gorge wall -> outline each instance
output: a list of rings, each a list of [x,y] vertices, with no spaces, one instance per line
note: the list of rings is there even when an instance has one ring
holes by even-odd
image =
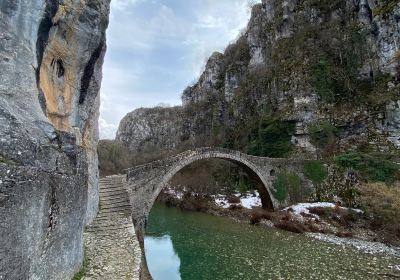
[[[108,20],[110,0],[28,0],[17,0],[0,2],[0,216],[0,279],[71,279],[80,268],[83,260],[83,226],[91,222],[96,214],[98,205],[97,125],[102,62],[106,47],[105,36]]]
[[[397,153],[400,145],[400,5],[397,1],[351,0],[320,1],[308,0],[265,0],[254,6],[248,27],[235,42],[227,47],[224,53],[215,53],[209,58],[204,71],[196,84],[187,88],[182,95],[183,107],[139,109],[129,114],[121,121],[116,138],[134,152],[145,153],[168,149],[174,151],[181,147],[220,146],[260,156],[320,158],[351,150]]]

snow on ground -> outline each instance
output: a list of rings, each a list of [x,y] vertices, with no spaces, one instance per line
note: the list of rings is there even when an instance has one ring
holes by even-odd
[[[248,192],[244,194],[238,193],[232,194],[240,199],[240,203],[228,203],[228,195],[219,194],[210,196],[214,199],[215,204],[220,207],[226,209],[233,205],[240,205],[247,209],[251,209],[254,207],[262,207],[261,199],[257,190],[252,192]],[[164,193],[172,196],[178,199],[182,199],[184,195],[185,189],[182,191],[176,190],[170,187],[163,188]]]
[[[212,196],[217,206],[221,207],[222,208],[226,209],[230,207],[230,203],[227,200],[226,196],[222,195],[214,195]]]
[[[217,195],[211,196],[213,197],[215,202],[219,207],[224,208],[228,208],[232,205],[239,205],[239,204],[243,206],[243,208],[250,209],[254,207],[260,207],[262,206],[261,201],[261,199],[258,192],[254,190],[254,194],[249,192],[244,194],[237,193],[233,194],[240,199],[240,203],[229,203],[228,200],[227,196],[219,194]]]
[[[170,187],[167,187],[163,189],[163,192],[179,199],[182,199],[184,194],[183,192],[175,190]]]
[[[251,209],[254,207],[260,207],[262,206],[261,199],[257,191],[255,191],[255,196],[252,195],[254,194],[248,193],[244,196],[240,197],[241,204],[244,208]]]
[[[315,203],[301,203],[293,205],[284,209],[284,211],[287,211],[292,210],[293,214],[300,216],[301,216],[302,213],[310,215],[316,217],[314,218],[319,218],[318,215],[312,214],[311,214],[309,210],[313,208],[335,208],[337,204],[326,202],[317,202]],[[358,213],[362,213],[362,210],[356,209],[350,209]],[[345,210],[350,208],[341,207],[340,208]]]

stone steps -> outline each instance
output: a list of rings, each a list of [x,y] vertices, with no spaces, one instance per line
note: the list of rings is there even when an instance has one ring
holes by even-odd
[[[98,214],[98,218],[102,218],[105,217],[110,218],[110,215],[119,214],[120,214],[124,217],[126,217],[130,216],[131,210],[127,207],[120,207],[122,208],[112,209],[108,209],[105,211],[103,211]]]
[[[88,271],[86,275],[83,279],[87,280],[104,279],[113,279],[117,280],[121,279],[139,279],[139,274],[141,258],[141,250],[134,232],[134,228],[131,216],[131,208],[128,194],[124,186],[123,181],[124,177],[120,176],[114,176],[110,177],[99,179],[99,191],[100,205],[98,214],[93,223],[85,229],[85,245],[87,253],[88,263]]]
[[[127,197],[127,194],[125,190],[121,189],[118,189],[114,190],[109,190],[101,191],[99,192],[100,198],[101,199],[106,199],[110,196],[115,196],[117,195]]]
[[[112,194],[125,195],[126,193],[126,191],[122,189],[118,189],[114,190],[101,190],[99,191],[100,197],[102,197],[101,195],[108,195]]]
[[[124,197],[112,197],[106,200],[100,200],[102,206],[107,205],[113,203],[118,203],[123,202],[129,204],[130,204],[129,200]]]
[[[123,184],[118,183],[112,184],[110,184],[100,183],[100,189],[104,189],[119,188],[123,188]]]

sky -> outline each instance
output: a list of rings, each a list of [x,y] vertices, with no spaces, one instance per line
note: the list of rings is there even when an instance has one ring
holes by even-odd
[[[114,139],[120,120],[128,113],[139,107],[170,106],[181,105],[181,95],[184,89],[195,82],[200,75],[209,56],[215,51],[223,51],[229,43],[233,42],[245,28],[250,16],[250,6],[260,0],[112,0],[111,5],[110,23],[107,32],[107,50],[104,62],[99,125],[101,139]]]

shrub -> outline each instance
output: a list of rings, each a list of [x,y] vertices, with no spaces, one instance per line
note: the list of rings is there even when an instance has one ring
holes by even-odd
[[[390,13],[392,13],[398,2],[397,0],[386,0],[384,1],[380,1],[381,3],[373,9],[373,15],[376,16],[382,16],[383,18],[387,18]]]
[[[273,182],[273,188],[276,190],[273,192],[273,196],[279,201],[282,202],[287,198],[288,191],[287,193],[286,183],[286,179],[287,179],[284,173],[282,173],[277,176],[277,177]]]
[[[385,241],[399,245],[400,245],[400,183],[396,182],[392,187],[382,183],[373,183],[365,184],[359,187],[359,198],[361,206],[365,213],[371,217],[371,227],[376,230],[380,231],[384,237]]]
[[[225,64],[231,64],[239,62],[237,61],[247,62],[251,59],[250,53],[250,49],[245,36],[241,36],[235,43],[229,45],[226,49],[224,53]]]
[[[326,177],[327,177],[328,173],[326,168],[321,161],[308,161],[304,164],[303,169],[304,175],[316,185],[322,183]]]
[[[229,206],[229,210],[242,210],[243,208],[243,206],[239,204],[234,204]]]
[[[292,202],[299,201],[301,198],[301,180],[299,176],[295,173],[291,172],[283,172],[279,174],[278,175],[276,179],[275,179],[273,183],[273,187],[276,191],[272,193],[276,199],[281,202],[285,201],[289,193],[290,199],[291,197]]]
[[[339,135],[339,129],[335,127],[335,126],[328,122],[322,122],[310,126],[308,129],[312,144],[313,144],[319,148],[324,148],[328,145],[335,143]]]
[[[126,147],[122,145],[122,143],[112,140],[100,140],[98,146],[98,153],[100,169],[100,175],[103,176],[121,173],[125,169],[130,167],[130,158],[129,153]]]
[[[227,198],[227,202],[230,203],[240,203],[240,198],[235,196],[228,196]]]
[[[361,176],[367,180],[367,181],[393,183],[399,176],[399,166],[390,159],[390,157],[386,157],[383,155],[366,154],[354,152],[343,154],[335,157],[335,163],[339,166],[343,168],[353,169],[359,172]]]
[[[274,226],[280,229],[296,233],[303,233],[307,231],[307,228],[302,224],[294,221],[288,220],[282,220],[274,224]]]
[[[254,209],[251,211],[250,218],[250,223],[252,224],[256,224],[260,223],[262,219],[268,219],[267,211],[266,211],[262,209]]]
[[[331,208],[323,207],[312,207],[314,208],[310,208],[309,211],[311,213],[317,215],[321,217],[326,217],[331,215],[332,211],[332,209]]]
[[[397,182],[394,186],[388,186],[384,184],[380,183],[375,183],[365,184],[359,187],[360,199],[360,203],[366,212],[366,213],[371,214],[373,218],[376,225],[386,225],[395,224],[400,225],[400,183]]]
[[[286,157],[292,149],[293,145],[291,142],[291,138],[293,134],[294,130],[294,124],[290,122],[281,120],[276,118],[273,118],[267,114],[262,116],[259,124],[258,130],[255,137],[250,143],[248,149],[248,153],[259,156],[276,157]]]
[[[287,174],[287,185],[290,198],[292,203],[302,201],[301,184],[301,180],[299,176],[295,173],[290,172],[288,173]]]
[[[335,235],[338,237],[345,238],[352,237],[353,235],[351,231],[345,230],[339,230]]]

